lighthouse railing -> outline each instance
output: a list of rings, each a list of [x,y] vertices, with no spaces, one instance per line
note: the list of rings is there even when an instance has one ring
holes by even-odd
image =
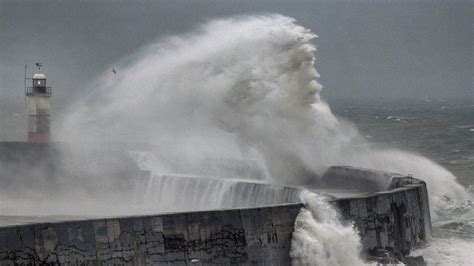
[[[26,89],[25,93],[27,96],[36,95],[47,96],[51,96],[52,94],[52,87],[48,86],[46,87],[26,87]]]

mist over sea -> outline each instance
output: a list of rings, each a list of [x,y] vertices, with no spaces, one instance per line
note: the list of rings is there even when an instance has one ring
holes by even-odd
[[[370,140],[372,145],[394,147],[419,153],[435,161],[453,173],[470,194],[470,199],[459,203],[445,197],[446,208],[450,214],[433,223],[433,238],[426,248],[416,251],[415,254],[424,256],[429,265],[471,265],[474,260],[473,254],[474,240],[474,214],[472,202],[474,191],[474,99],[458,100],[432,99],[390,100],[373,99],[369,100],[354,99],[348,100],[333,99],[329,101],[333,112],[341,118],[353,122],[364,136]]]
[[[364,100],[360,99],[345,100],[337,99],[328,100],[333,112],[338,116],[354,123],[365,137],[369,139],[372,144],[416,152],[439,163],[450,171],[458,178],[458,182],[467,188],[474,183],[474,98],[463,100],[428,99],[368,99]]]

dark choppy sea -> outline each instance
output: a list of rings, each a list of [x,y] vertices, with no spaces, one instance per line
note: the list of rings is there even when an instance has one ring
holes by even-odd
[[[472,99],[458,100],[421,99],[417,100],[334,100],[329,102],[334,113],[339,117],[353,122],[373,144],[416,152],[435,161],[456,175],[459,183],[463,185],[470,192],[471,198],[463,202],[453,202],[451,216],[433,224],[433,238],[426,248],[416,251],[415,255],[423,255],[430,265],[474,265],[474,206],[473,201],[474,189],[474,96]]]

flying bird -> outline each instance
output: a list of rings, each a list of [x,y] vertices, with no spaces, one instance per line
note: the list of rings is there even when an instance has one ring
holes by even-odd
[[[115,75],[117,73],[115,69],[112,69],[112,71]]]

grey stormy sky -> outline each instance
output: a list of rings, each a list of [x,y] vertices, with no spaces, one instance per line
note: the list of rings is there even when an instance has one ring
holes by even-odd
[[[54,90],[53,110],[60,110],[83,93],[83,85],[104,71],[114,62],[157,38],[192,31],[196,25],[214,18],[242,14],[263,13],[278,13],[295,18],[301,24],[320,36],[315,42],[318,47],[316,67],[322,76],[321,82],[324,87],[323,96],[331,98],[345,97],[412,98],[428,97],[445,98],[474,98],[473,73],[473,57],[474,1],[387,1],[364,0],[342,1],[290,1],[268,0],[218,1],[203,0],[198,1],[18,1],[0,0],[0,113],[23,113],[23,65],[41,61],[45,66],[45,71]]]

